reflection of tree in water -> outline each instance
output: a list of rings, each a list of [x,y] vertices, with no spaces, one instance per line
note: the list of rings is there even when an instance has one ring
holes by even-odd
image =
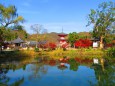
[[[22,69],[25,70],[26,70],[26,65],[23,65]]]
[[[58,69],[63,70],[67,69],[68,67],[65,65],[60,65],[59,64]]]
[[[6,72],[7,73],[9,69],[7,68],[2,68],[0,64],[0,85],[1,86],[1,84],[4,85],[5,85],[5,82],[6,84],[9,80],[10,79],[6,76]]]
[[[45,63],[48,59],[48,57],[43,56],[41,57],[36,57],[33,62],[33,63],[30,68],[29,70],[33,73],[29,76],[29,79],[38,78],[39,78],[43,75],[47,73],[48,68],[49,67],[45,65]]]
[[[31,72],[32,70],[32,73],[29,77],[29,79],[33,79],[34,78],[35,79],[36,77],[36,79],[41,77],[43,75],[47,73],[48,67],[49,66],[47,66],[42,63],[35,63],[37,64],[32,64],[30,70]]]
[[[69,62],[70,66],[70,70],[77,71],[78,69],[79,64],[73,59],[70,59]]]
[[[20,86],[24,81],[24,77],[18,80],[14,83],[9,86]]]
[[[95,86],[115,86],[115,64],[110,65],[106,66],[105,66],[103,71],[102,65],[95,65],[94,68],[96,77],[98,81],[97,85]]]
[[[11,70],[16,71],[14,70],[18,69],[23,66],[23,65],[21,65],[14,63],[8,63],[4,64],[0,64],[0,86],[7,86],[6,83],[8,83],[10,80],[11,79],[7,76],[5,75],[7,74],[9,70]],[[20,86],[17,84],[21,83],[24,78],[22,79],[21,79],[15,82],[16,83],[13,83],[17,85],[10,85],[13,86]],[[26,65],[24,65],[24,67],[25,69],[26,67]]]

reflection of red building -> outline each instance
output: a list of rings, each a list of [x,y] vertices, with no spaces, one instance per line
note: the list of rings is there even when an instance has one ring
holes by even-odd
[[[62,47],[63,45],[67,44],[65,37],[68,35],[66,34],[62,32],[63,33],[58,34],[59,38],[60,36],[59,41],[59,46]]]

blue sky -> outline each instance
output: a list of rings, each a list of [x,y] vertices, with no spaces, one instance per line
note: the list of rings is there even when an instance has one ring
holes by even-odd
[[[99,3],[101,3],[105,1],[109,1],[111,0],[0,0],[0,4],[1,3],[5,5],[15,5],[17,9],[18,14],[24,17],[26,21],[23,25],[28,33],[33,33],[30,28],[31,25],[38,24],[43,25],[44,28],[48,30],[48,32],[61,32],[63,26],[63,30],[65,33],[76,32],[80,32],[87,31],[85,32],[92,30],[92,28],[90,27],[86,27],[87,21],[88,23],[87,16],[90,12],[90,9],[96,9]],[[114,1],[115,0],[113,0],[110,1]]]

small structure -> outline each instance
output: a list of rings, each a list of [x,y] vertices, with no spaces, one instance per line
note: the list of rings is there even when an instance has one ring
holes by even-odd
[[[4,41],[3,45],[5,50],[7,48],[7,46],[8,48],[11,43],[11,41]]]
[[[97,58],[94,58],[93,61],[94,64],[99,64],[99,62]]]
[[[29,41],[27,44],[31,47],[35,47],[36,45],[36,41]],[[44,45],[48,42],[46,41],[39,41],[38,43],[37,41],[37,46],[41,47],[39,46]]]
[[[28,41],[27,43],[29,47],[35,47],[36,45],[36,41]]]
[[[97,38],[92,38],[91,41],[93,41],[93,48],[98,48],[99,44],[99,39]]]
[[[14,46],[21,46],[23,42],[24,44],[24,41],[20,38],[19,37],[11,42],[14,44],[16,45]]]
[[[23,47],[24,43],[24,41],[20,38],[18,37],[17,39],[10,41],[4,41],[4,45],[3,45],[5,50],[6,48],[7,50],[12,49],[19,47]]]
[[[62,32],[63,33],[59,33],[58,36],[60,37],[59,40],[59,46],[61,47],[66,44],[67,44],[65,37],[68,35],[66,34]]]

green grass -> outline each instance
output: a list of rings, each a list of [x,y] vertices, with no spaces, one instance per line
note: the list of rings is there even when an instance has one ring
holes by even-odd
[[[99,58],[100,58],[105,55],[107,54],[102,50],[98,49],[81,49],[69,50],[63,51],[63,49],[58,49],[56,50],[47,52],[49,53],[47,54],[53,58],[58,59],[63,57],[64,56],[68,56],[70,58],[80,57],[81,58],[96,58],[94,57]]]
[[[3,51],[0,55],[0,57],[25,57],[29,56],[33,57],[35,54],[35,52],[34,51],[26,50],[21,50],[19,51]]]
[[[90,59],[95,58],[101,58],[106,56],[107,57],[108,59],[110,56],[108,56],[108,57],[107,56],[108,52],[110,53],[109,55],[111,55],[111,51],[112,52],[114,52],[112,54],[115,52],[113,48],[112,50],[110,49],[103,50],[99,49],[92,49],[94,48],[86,49],[84,48],[69,50],[64,51],[63,49],[59,48],[58,49],[50,51],[42,51],[44,50],[37,52],[36,52],[33,50],[26,50],[14,51],[10,51],[6,52],[8,51],[3,52],[3,54],[0,54],[0,58],[1,57],[13,58],[11,57],[16,58],[31,57],[32,58],[33,57],[45,55],[46,56],[56,59],[62,58],[66,56],[70,58],[76,58],[74,57],[83,58],[92,58]]]

